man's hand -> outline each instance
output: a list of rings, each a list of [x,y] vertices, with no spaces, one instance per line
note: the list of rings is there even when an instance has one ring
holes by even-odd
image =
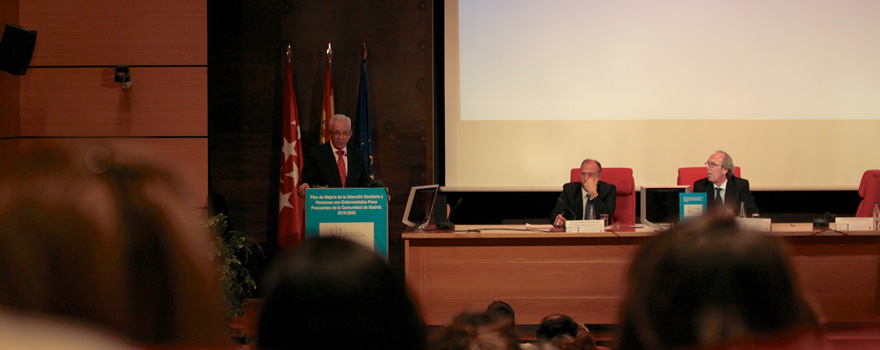
[[[586,178],[582,185],[585,190],[590,194],[591,198],[596,198],[598,195],[597,187],[599,179],[597,178]]]
[[[556,227],[562,227],[564,226],[566,221],[565,217],[561,214],[557,214],[556,219],[555,217],[554,224],[552,224]]]
[[[298,193],[299,197],[304,197],[305,195],[306,189],[310,188],[309,184],[307,183],[302,183],[298,188]]]

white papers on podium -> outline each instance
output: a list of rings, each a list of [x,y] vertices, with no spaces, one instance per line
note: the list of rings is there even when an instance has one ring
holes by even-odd
[[[836,217],[835,222],[837,230],[850,231],[869,231],[873,229],[873,217]]]
[[[604,220],[567,220],[565,223],[565,232],[605,232]]]
[[[771,218],[751,218],[737,217],[736,220],[737,222],[743,229],[757,231],[771,231]]]

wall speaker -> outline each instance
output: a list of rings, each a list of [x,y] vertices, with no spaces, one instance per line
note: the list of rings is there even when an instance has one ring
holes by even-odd
[[[7,24],[0,44],[0,70],[8,72],[14,75],[24,75],[30,63],[34,51],[37,33],[35,30],[29,30],[18,26]]]

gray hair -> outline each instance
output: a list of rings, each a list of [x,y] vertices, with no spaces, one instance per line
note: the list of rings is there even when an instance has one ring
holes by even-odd
[[[731,157],[727,152],[721,150],[717,150],[716,153],[720,153],[724,155],[724,159],[722,161],[721,167],[728,170],[728,174],[727,177],[731,177],[734,176],[734,171],[735,167],[733,161]]]
[[[328,122],[329,125],[331,125],[335,122],[339,121],[343,122],[347,125],[349,130],[351,130],[352,124],[352,123],[351,119],[347,116],[343,114],[336,114],[332,116]]]

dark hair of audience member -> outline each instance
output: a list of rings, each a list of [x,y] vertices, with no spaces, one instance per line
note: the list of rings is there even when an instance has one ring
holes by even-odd
[[[316,349],[325,348],[348,349],[423,349],[426,341],[425,328],[403,280],[396,275],[381,257],[360,244],[344,238],[308,238],[277,261],[267,275],[266,296],[258,328],[258,342],[261,349]]]
[[[496,315],[500,317],[506,317],[510,318],[512,325],[515,325],[515,313],[512,307],[507,303],[503,301],[494,301],[490,303],[486,310],[487,313],[491,313]]]
[[[433,350],[467,350],[471,349],[490,350],[519,350],[519,342],[514,332],[510,318],[487,312],[463,312],[455,317],[450,324],[431,336],[428,349]]]
[[[551,343],[555,349],[564,350],[596,350],[596,343],[589,331],[586,327],[576,322],[569,316],[562,314],[552,314],[543,318],[536,332],[536,336],[539,343],[539,348],[543,348],[542,344]]]
[[[60,317],[81,324],[90,324],[137,344],[150,345],[220,345],[230,343],[223,322],[222,299],[215,268],[211,261],[212,250],[210,234],[194,210],[184,203],[181,184],[175,176],[157,163],[128,150],[106,145],[80,149],[67,146],[65,150],[48,147],[26,152],[0,173],[0,263],[0,306],[13,312],[52,318]]]
[[[629,289],[621,309],[621,331],[616,348],[621,350],[717,346],[737,342],[786,336],[805,332],[818,332],[818,319],[802,294],[784,249],[776,237],[741,229],[731,216],[712,214],[691,220],[660,234],[646,242],[637,254],[630,268]]]

